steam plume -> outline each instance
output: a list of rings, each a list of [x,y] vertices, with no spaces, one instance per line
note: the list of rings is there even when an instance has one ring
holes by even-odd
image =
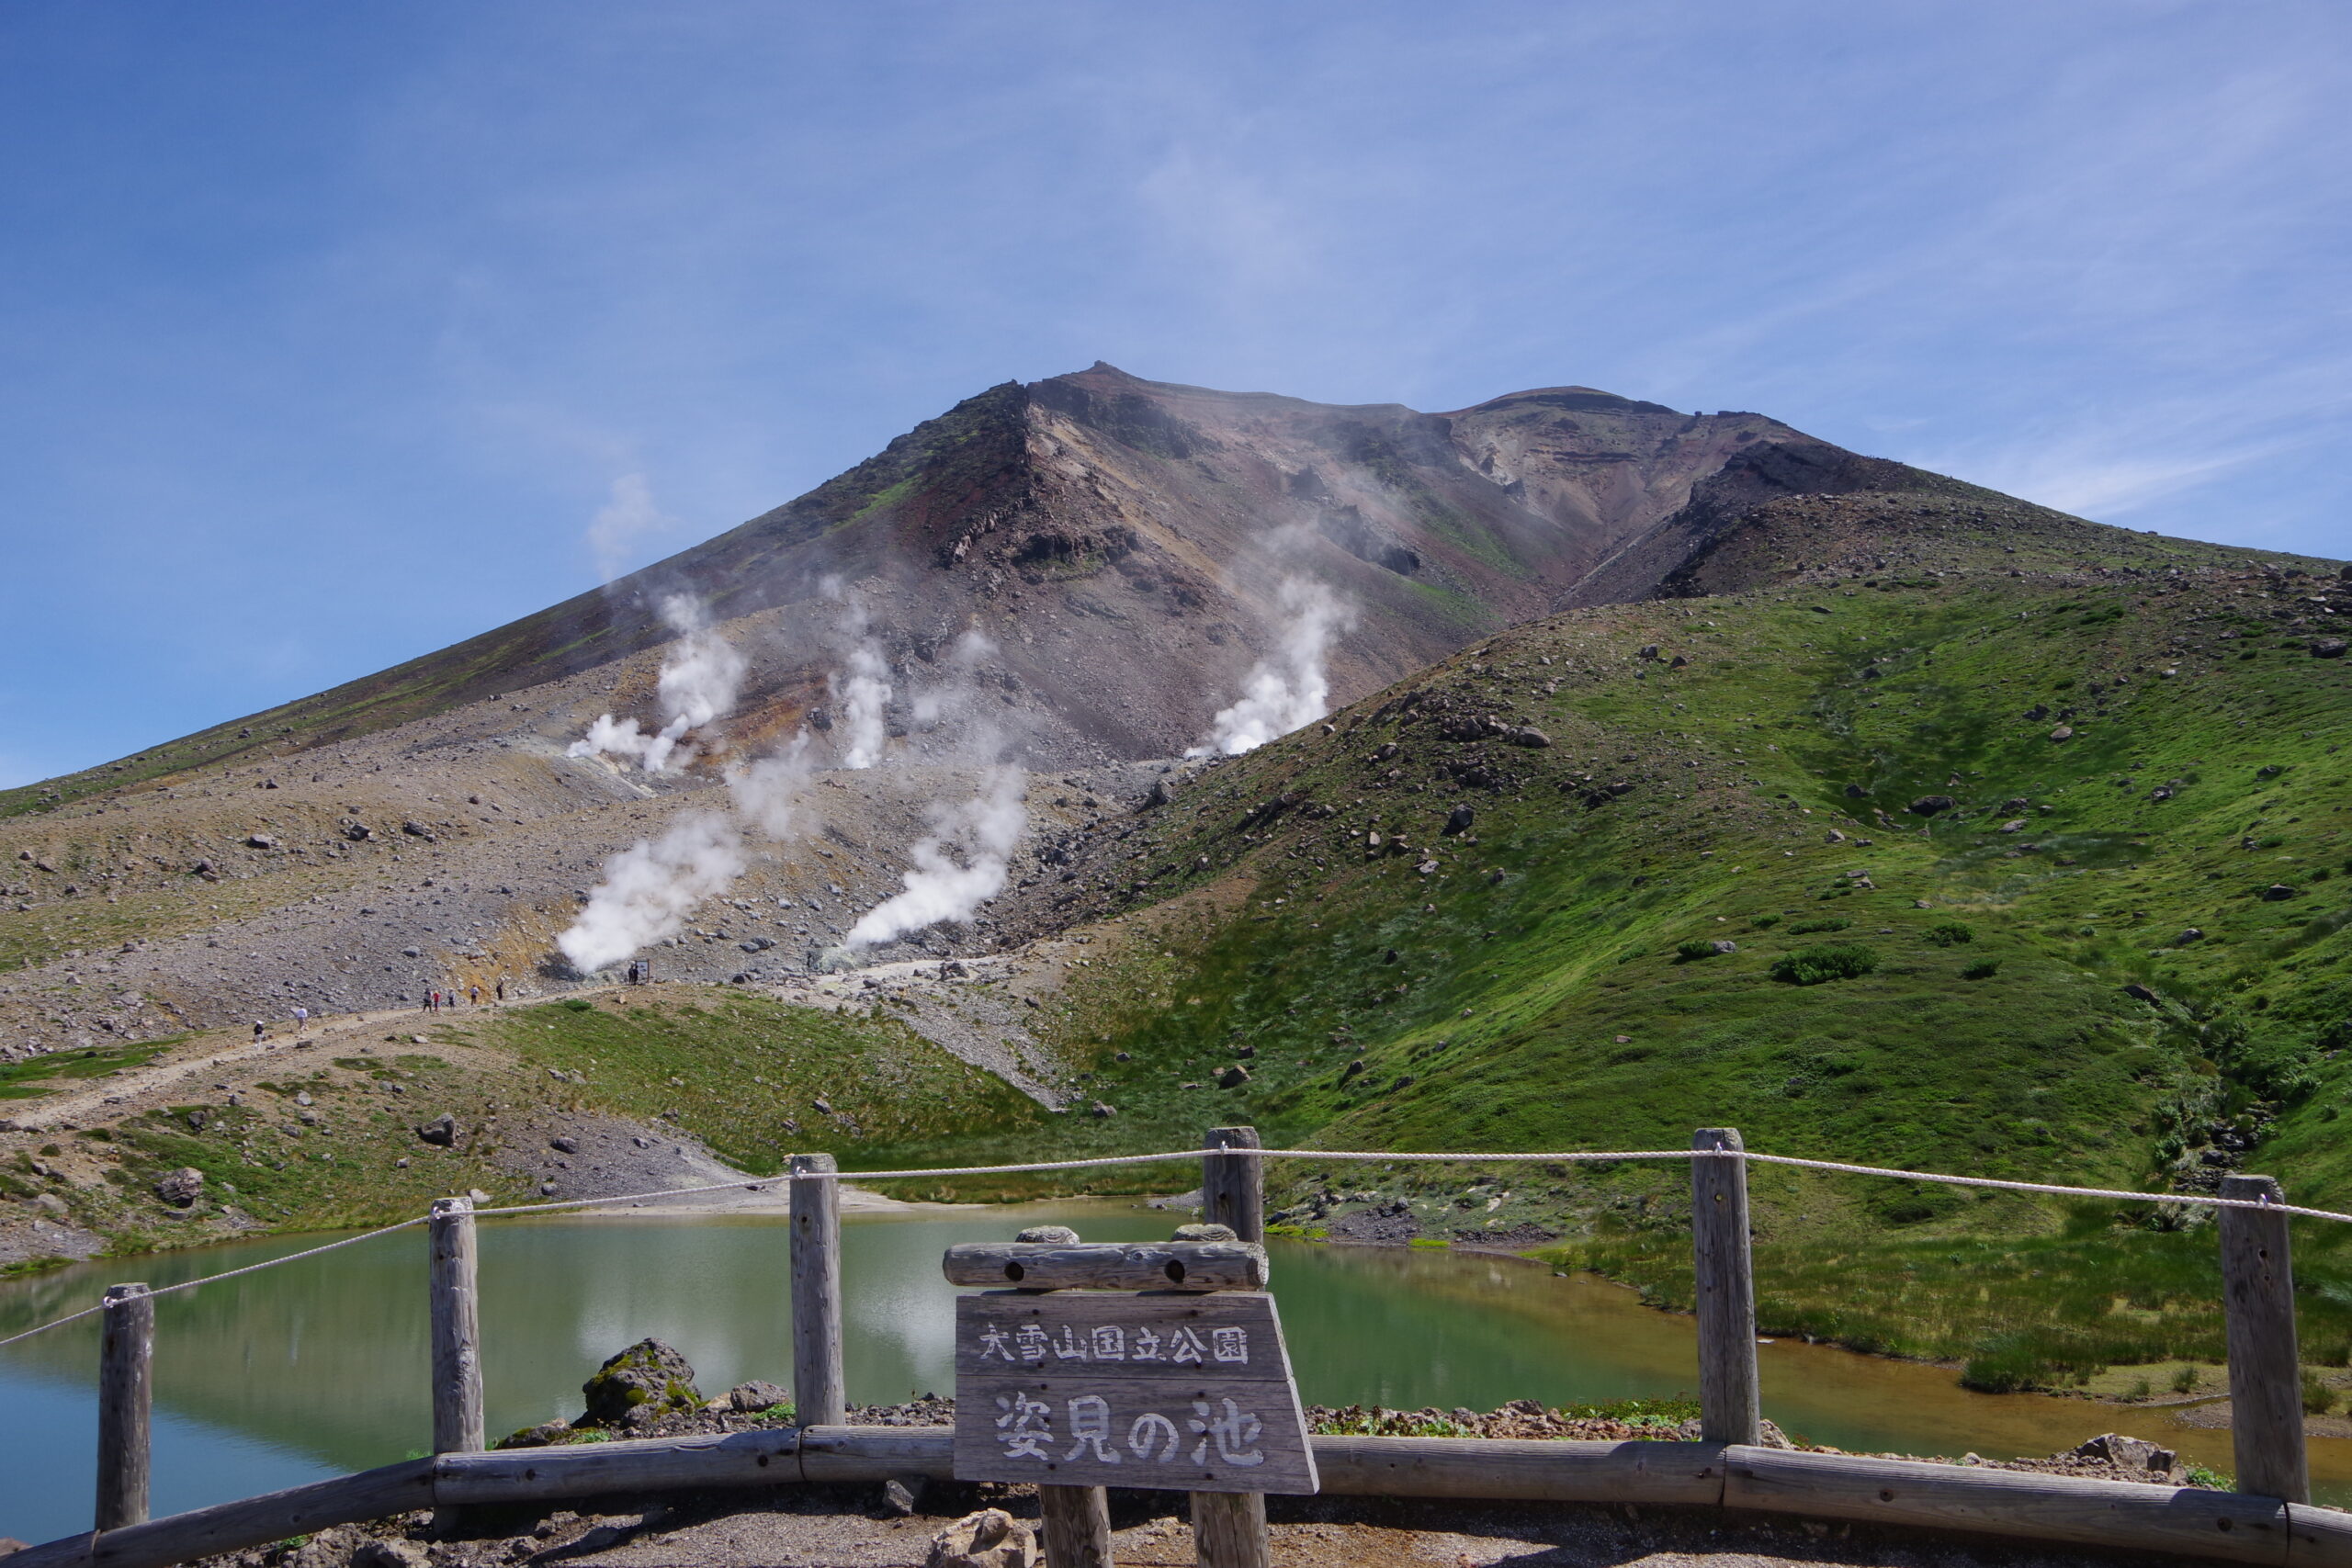
[[[599,754],[635,759],[643,772],[664,773],[674,757],[681,766],[694,755],[692,746],[681,743],[687,731],[707,725],[733,707],[746,666],[743,657],[710,626],[701,603],[687,594],[672,594],[660,603],[661,616],[679,636],[666,656],[656,684],[665,724],[659,732],[644,733],[635,719],[616,719],[607,712],[593,723],[586,736],[567,749],[576,758]]]
[[[698,902],[723,891],[741,870],[743,859],[740,831],[732,820],[718,813],[695,811],[677,817],[658,839],[639,841],[607,863],[604,878],[577,920],[558,940],[558,946],[577,969],[586,974],[621,961],[647,946],[675,935]]]
[[[862,916],[843,940],[850,949],[876,945],[942,921],[967,921],[984,901],[1002,889],[1007,879],[1007,863],[1025,824],[1025,773],[1016,766],[996,765],[983,774],[980,790],[972,799],[954,806],[935,804],[929,809],[933,830],[909,852],[914,867],[904,874],[902,891]]]
[[[1242,698],[1215,716],[1210,742],[1187,751],[1189,756],[1240,754],[1321,717],[1329,708],[1329,686],[1325,665],[1330,640],[1352,622],[1352,609],[1323,584],[1311,579],[1294,575],[1283,578],[1277,591],[1277,601],[1286,622],[1281,648],[1272,657],[1257,661],[1245,680]]]
[[[727,781],[736,811],[773,839],[782,840],[791,837],[796,820],[804,811],[803,796],[812,772],[808,758],[810,744],[807,730],[801,730],[775,753],[729,773]]]
[[[852,770],[869,769],[881,760],[886,737],[885,714],[893,689],[888,680],[888,667],[877,646],[871,638],[862,638],[848,655],[846,671],[834,677],[831,683],[842,708],[847,744],[842,763]]]
[[[657,506],[644,474],[631,473],[615,479],[607,503],[596,513],[587,531],[587,540],[604,581],[609,583],[623,571],[641,539],[679,527],[679,520],[662,513]]]

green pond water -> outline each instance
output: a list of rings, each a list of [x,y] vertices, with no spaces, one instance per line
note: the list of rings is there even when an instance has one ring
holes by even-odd
[[[402,1459],[429,1445],[424,1238],[420,1228],[160,1301],[157,1310],[154,1512],[171,1512]],[[1696,1387],[1693,1320],[1643,1308],[1625,1289],[1505,1258],[1424,1249],[1354,1248],[1276,1241],[1272,1283],[1304,1399],[1311,1403],[1487,1408],[1522,1396],[1554,1403],[1682,1393]],[[753,1377],[790,1382],[787,1232],[781,1219],[603,1216],[483,1223],[480,1252],[486,1400],[492,1436],[580,1410],[580,1384],[603,1359],[650,1335],[684,1350],[708,1394]],[[2035,1395],[1983,1395],[1958,1388],[1951,1371],[1779,1342],[1760,1348],[1765,1413],[1807,1439],[1854,1450],[1995,1456],[2042,1455],[2112,1428],[2153,1438],[2226,1472],[2229,1433],[2175,1426],[2166,1413]],[[954,1241],[1010,1238],[1021,1226],[1057,1219],[1101,1241],[1165,1238],[1175,1217],[1111,1201],[848,1217],[843,1227],[847,1377],[852,1401],[875,1404],[951,1388],[951,1289],[940,1276],[940,1255]],[[0,1351],[0,1533],[39,1542],[88,1528],[94,1481],[96,1322],[87,1319]],[[0,1337],[86,1305],[113,1280],[168,1284],[302,1249],[319,1238],[283,1239],[84,1266],[0,1287]],[[2311,1464],[2321,1500],[2352,1504],[2352,1441],[2314,1439]]]

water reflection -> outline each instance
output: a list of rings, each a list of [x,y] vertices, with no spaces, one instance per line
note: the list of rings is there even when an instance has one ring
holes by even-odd
[[[430,1440],[423,1232],[414,1230],[159,1302],[155,1510],[168,1512],[402,1458]],[[1630,1292],[1589,1278],[1561,1279],[1518,1260],[1431,1251],[1277,1245],[1273,1281],[1303,1394],[1310,1402],[1486,1407],[1521,1396],[1554,1403],[1683,1393],[1695,1380],[1691,1320],[1644,1310]],[[708,1393],[753,1377],[789,1382],[790,1334],[786,1228],[776,1220],[599,1217],[485,1224],[481,1249],[485,1395],[492,1434],[579,1411],[581,1382],[602,1359],[650,1334],[684,1350]],[[1950,1371],[1782,1343],[1761,1350],[1766,1413],[1811,1439],[1866,1450],[2043,1454],[2114,1426],[2161,1439],[2217,1468],[2230,1467],[2228,1433],[2175,1427],[2161,1415],[2030,1395],[1986,1396],[1959,1389]],[[950,1292],[938,1269],[949,1242],[1009,1236],[1022,1225],[1065,1219],[1092,1240],[1164,1238],[1170,1217],[1109,1201],[853,1217],[844,1227],[847,1380],[854,1402],[887,1401],[952,1386]],[[39,1541],[87,1527],[93,1470],[96,1322],[86,1321],[0,1351],[0,1532]],[[0,1335],[87,1305],[107,1280],[140,1276],[159,1286],[298,1250],[312,1241],[280,1240],[74,1269],[0,1289]],[[2352,1443],[2313,1442],[2315,1488],[2329,1501],[2352,1501]]]

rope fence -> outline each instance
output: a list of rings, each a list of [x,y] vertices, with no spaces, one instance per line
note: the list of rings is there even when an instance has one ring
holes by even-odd
[[[2194,1194],[2144,1192],[1906,1170],[1719,1147],[1709,1149],[1476,1153],[1235,1148],[1224,1152],[1234,1157],[1395,1164],[1535,1164],[1725,1159],[1903,1180],[2066,1197],[2263,1212],[2352,1224],[2352,1213],[2273,1201]],[[798,1181],[877,1181],[1066,1171],[1199,1161],[1200,1149],[1052,1161],[877,1171],[785,1171],[773,1177],[582,1199],[474,1209],[479,1218],[548,1213],[736,1191],[757,1191]],[[430,1222],[424,1214],[258,1263],[153,1289],[150,1297],[182,1292],[307,1259]],[[0,1348],[107,1310],[119,1303],[104,1302],[0,1339]]]

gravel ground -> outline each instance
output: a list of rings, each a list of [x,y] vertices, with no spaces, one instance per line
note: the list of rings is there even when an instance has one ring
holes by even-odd
[[[321,1532],[306,1540],[209,1559],[199,1568],[526,1568],[538,1564],[616,1568],[921,1568],[933,1536],[954,1519],[980,1507],[1000,1507],[1034,1526],[1038,1510],[1033,1487],[933,1483],[895,1497],[880,1484],[586,1499],[569,1508],[475,1509],[452,1536],[435,1540],[426,1513]],[[1771,1568],[1837,1564],[1892,1568],[2091,1568],[2148,1559],[2092,1551],[2045,1549],[1938,1532],[1895,1531],[1858,1524],[1634,1506],[1489,1504],[1335,1496],[1268,1500],[1272,1554],[1277,1568]],[[1674,1429],[1568,1417],[1527,1400],[1489,1412],[1310,1409],[1310,1420],[1401,1429],[1440,1419],[1488,1437],[1613,1438],[1680,1436]],[[1132,1568],[1186,1568],[1195,1550],[1181,1494],[1113,1493],[1115,1561]],[[752,1429],[786,1417],[708,1409],[664,1417],[639,1429],[647,1436]],[[857,1425],[929,1426],[952,1422],[954,1401],[928,1395],[903,1404],[861,1407],[851,1414]],[[2077,1453],[2000,1466],[2120,1479],[2163,1480],[2162,1475]]]

